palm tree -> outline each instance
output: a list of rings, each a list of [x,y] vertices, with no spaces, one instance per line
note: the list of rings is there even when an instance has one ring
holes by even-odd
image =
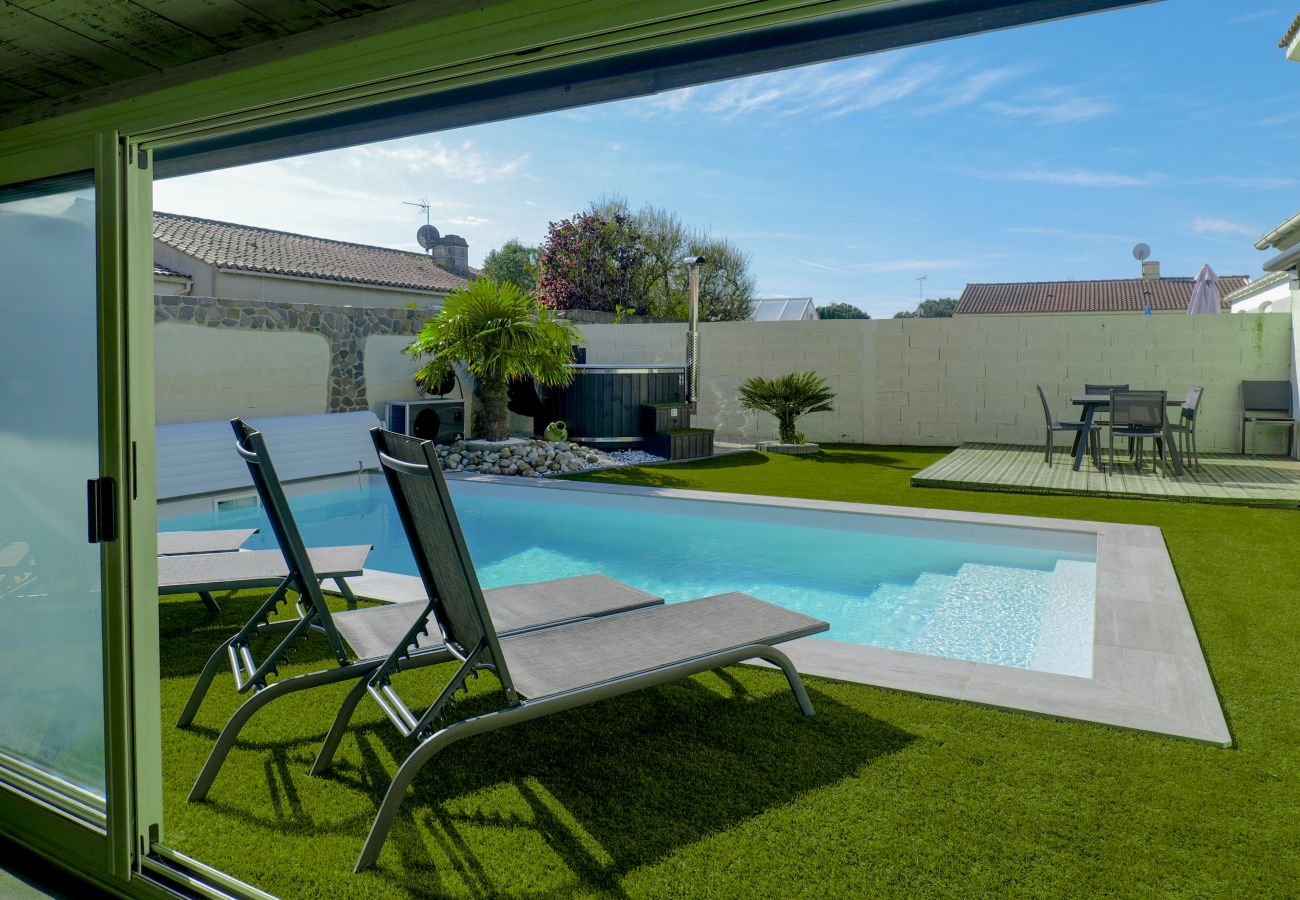
[[[463,363],[475,377],[481,406],[480,423],[488,440],[504,440],[508,435],[507,402],[509,381],[530,376],[545,386],[564,386],[572,380],[573,346],[580,337],[573,325],[512,284],[481,276],[447,295],[439,311],[427,320],[417,339],[404,351],[413,357],[427,359],[414,378],[423,387],[439,384],[455,363]]]
[[[785,443],[799,443],[795,425],[798,418],[809,413],[834,410],[830,402],[836,396],[825,380],[814,372],[789,374],[771,379],[751,377],[742,384],[740,392],[743,407],[773,414],[778,419],[780,442]]]

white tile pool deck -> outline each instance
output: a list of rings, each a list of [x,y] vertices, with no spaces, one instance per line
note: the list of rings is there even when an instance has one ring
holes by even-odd
[[[1232,740],[1162,534],[1158,528],[1074,520],[982,514],[954,511],[632,486],[541,480],[524,482],[541,490],[578,490],[844,512],[1091,534],[1098,541],[1092,678],[1083,678],[812,638],[781,645],[801,672],[809,675],[1072,720],[1093,722],[1228,747]],[[418,577],[368,570],[363,577],[348,580],[357,596],[393,602],[425,599]],[[474,481],[520,485],[518,478],[490,476],[459,476]]]

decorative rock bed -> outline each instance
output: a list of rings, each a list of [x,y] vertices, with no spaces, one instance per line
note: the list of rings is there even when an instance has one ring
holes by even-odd
[[[459,441],[450,445],[438,445],[438,451],[444,471],[461,473],[540,477],[621,466],[635,465],[664,461],[663,457],[637,450],[607,452],[565,441],[551,442],[539,439],[522,438],[496,443],[481,441]]]

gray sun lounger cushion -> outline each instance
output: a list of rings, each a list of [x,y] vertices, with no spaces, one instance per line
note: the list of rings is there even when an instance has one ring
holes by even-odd
[[[159,532],[157,536],[157,552],[159,556],[230,552],[238,551],[251,536],[257,533],[258,528],[230,530]]]
[[[277,586],[287,577],[289,571],[281,551],[267,550],[162,557],[158,559],[160,593],[167,594]],[[314,573],[319,580],[360,575],[371,546],[312,548],[307,550]]]
[[[599,616],[621,613],[662,603],[659,598],[600,574],[592,574],[549,581],[509,586],[485,590],[484,597],[496,625],[502,632],[515,632]],[[407,602],[335,613],[333,618],[337,629],[359,660],[387,657],[423,612],[424,603]],[[441,637],[435,629],[420,638],[416,649],[426,650],[442,646]]]
[[[756,644],[770,645],[827,631],[827,623],[741,593],[728,593],[515,636],[502,638],[501,645],[517,693],[532,699],[554,695],[682,663],[700,657]]]

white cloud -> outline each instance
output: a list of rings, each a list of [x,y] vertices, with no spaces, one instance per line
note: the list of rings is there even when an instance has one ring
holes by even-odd
[[[445,220],[449,225],[470,226],[478,226],[490,224],[491,220],[473,215],[452,217]]]
[[[1078,232],[1054,227],[1008,227],[1001,230],[1007,233],[1040,236],[1094,242],[1118,242],[1130,240],[1129,236],[1105,233]]]
[[[844,275],[851,275],[852,273],[848,270],[800,258],[792,258],[794,262],[811,267]]]
[[[1060,124],[1084,121],[1106,115],[1114,110],[1113,104],[1100,99],[1083,96],[1066,87],[1043,87],[1019,95],[1012,101],[997,100],[985,102],[984,108],[996,114],[1011,118],[1031,120],[1041,124]]]
[[[1233,25],[1245,24],[1266,19],[1279,19],[1282,25],[1289,14],[1276,9],[1266,9],[1238,15],[1228,19],[1228,24]]]
[[[991,90],[1021,74],[1023,70],[1017,67],[1005,66],[981,71],[966,77],[954,87],[947,91],[946,95],[936,102],[917,111],[922,115],[928,115],[955,108],[969,105],[979,100]]]
[[[1192,219],[1190,227],[1194,233],[1204,235],[1238,235],[1252,238],[1258,235],[1259,230],[1246,225],[1221,218],[1197,216]]]
[[[1204,184],[1219,185],[1232,188],[1268,190],[1294,186],[1300,183],[1300,179],[1287,176],[1251,176],[1217,175],[1191,180],[1191,184]]]
[[[526,153],[505,159],[492,159],[475,149],[472,141],[466,140],[457,145],[450,145],[437,138],[418,138],[400,142],[353,147],[341,152],[346,160],[372,162],[399,168],[410,174],[421,175],[436,173],[444,178],[476,184],[482,184],[514,177],[522,173],[531,158],[531,154]]]
[[[1159,175],[1149,174],[1140,176],[1107,171],[1082,169],[1052,169],[1041,167],[1032,167],[1027,169],[978,172],[972,174],[986,180],[1039,183],[1075,187],[1098,187],[1105,188],[1146,186],[1161,179]]]
[[[934,270],[954,270],[982,266],[994,259],[1002,258],[1002,254],[986,256],[961,258],[953,257],[914,258],[855,263],[851,267],[855,272],[884,274],[888,273],[917,272],[923,273]]]
[[[833,118],[861,110],[882,107],[919,94],[938,82],[945,73],[944,67],[934,64],[902,65],[897,54],[888,59],[873,57],[756,75],[716,85],[683,89],[635,101],[632,108],[647,116],[680,114],[691,108],[727,121],[761,115],[772,117],[809,116]]]

